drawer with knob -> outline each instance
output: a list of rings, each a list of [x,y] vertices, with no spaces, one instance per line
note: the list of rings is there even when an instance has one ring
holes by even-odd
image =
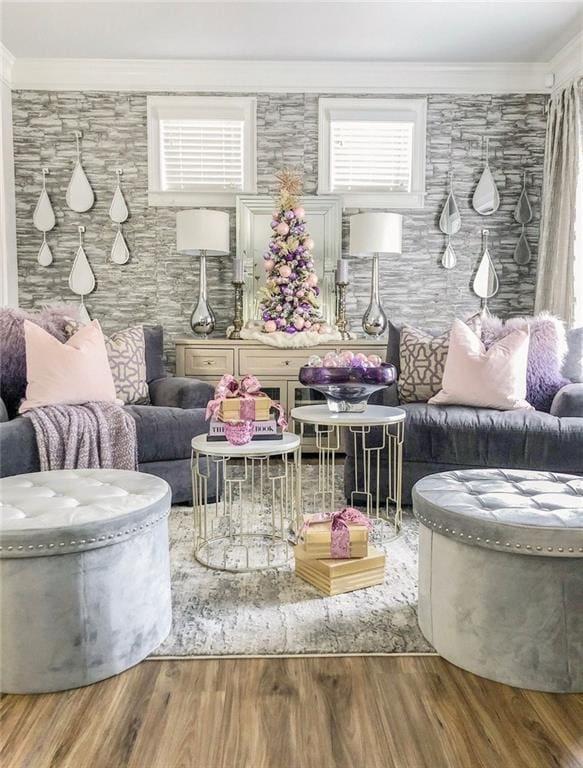
[[[261,350],[249,350],[239,349],[239,371],[241,375],[252,374],[259,376],[275,375],[279,374],[288,375],[295,375],[306,362],[312,352],[308,350],[288,350],[282,349],[265,351]]]
[[[221,349],[207,350],[196,348],[185,348],[184,353],[184,376],[204,376],[215,375],[220,376],[225,373],[233,373],[234,365],[234,349]]]

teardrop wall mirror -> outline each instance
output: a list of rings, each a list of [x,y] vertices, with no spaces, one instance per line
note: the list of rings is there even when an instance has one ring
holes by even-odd
[[[69,277],[69,287],[72,292],[83,297],[91,293],[95,288],[95,278],[84,249],[83,244],[83,235],[85,231],[85,226],[78,226],[79,238],[79,244]]]
[[[117,184],[109,210],[109,216],[114,223],[120,224],[124,222],[128,219],[129,213],[121,188],[121,176],[123,172],[122,169],[116,169]]]
[[[130,254],[127,245],[123,236],[120,223],[117,226],[117,233],[114,240],[111,252],[111,261],[118,265],[123,265],[128,262]]]
[[[439,226],[441,231],[447,235],[446,247],[442,257],[442,266],[446,269],[451,269],[455,267],[457,260],[451,241],[451,236],[460,231],[461,227],[461,218],[456,200],[453,194],[453,175],[450,171],[449,176],[449,192],[439,220]]]
[[[43,240],[37,256],[37,260],[39,265],[43,267],[47,267],[51,265],[53,261],[53,256],[50,248],[46,239],[46,233],[43,233]]]
[[[479,181],[473,194],[472,203],[473,208],[481,215],[487,216],[492,214],[497,211],[500,205],[500,196],[493,176],[489,164],[489,138],[485,137],[485,166]]]
[[[77,159],[66,193],[66,201],[69,208],[74,211],[80,213],[88,211],[93,206],[95,198],[93,191],[81,163],[80,140],[83,134],[79,131],[75,131]]]
[[[532,220],[533,214],[526,187],[526,171],[523,172],[523,184],[521,192],[514,211],[514,217],[516,222],[522,225],[521,233],[514,251],[514,260],[517,265],[525,265],[529,263],[531,259],[531,252],[525,230],[526,225]]]
[[[478,297],[482,299],[482,306],[485,311],[487,308],[487,300],[495,295],[499,289],[499,283],[497,274],[492,261],[488,246],[488,242],[489,230],[485,229],[482,232],[484,248],[472,286],[473,291]]]
[[[33,214],[33,223],[36,229],[44,233],[48,232],[54,228],[56,221],[55,215],[46,188],[46,177],[49,173],[49,168],[42,168],[42,190]]]

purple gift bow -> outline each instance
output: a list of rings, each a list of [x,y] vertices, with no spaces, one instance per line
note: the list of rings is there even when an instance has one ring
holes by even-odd
[[[332,559],[341,559],[350,558],[350,537],[349,524],[365,525],[369,530],[372,526],[372,520],[355,508],[351,507],[346,507],[335,512],[317,513],[305,520],[300,535],[300,539],[312,523],[326,522],[331,521],[331,540],[330,551]]]
[[[216,386],[214,399],[210,400],[207,404],[205,416],[207,420],[211,417],[217,418],[222,402],[229,398],[238,397],[242,400],[240,411],[240,421],[253,421],[255,417],[255,406],[257,398],[268,396],[260,390],[260,382],[255,376],[249,375],[244,376],[240,382],[233,376],[229,374],[224,374]],[[279,415],[277,421],[278,426],[285,430],[288,425],[284,410],[279,403],[271,402]]]

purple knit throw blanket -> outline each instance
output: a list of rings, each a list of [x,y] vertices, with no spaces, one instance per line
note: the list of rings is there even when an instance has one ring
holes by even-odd
[[[89,402],[82,405],[61,405],[36,408],[25,414],[32,421],[36,437],[42,471],[64,469],[107,468],[133,470],[137,469],[137,446],[135,421],[121,406],[107,402]]]

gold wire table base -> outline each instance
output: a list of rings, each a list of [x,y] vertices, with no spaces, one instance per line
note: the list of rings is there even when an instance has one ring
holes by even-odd
[[[309,424],[315,428],[316,445],[318,453],[318,486],[310,496],[310,505],[304,505],[304,512],[333,512],[346,504],[346,496],[336,483],[336,465],[338,453],[343,451],[343,430],[353,443],[354,470],[353,487],[350,496],[350,505],[364,509],[365,514],[373,521],[373,536],[384,542],[391,541],[400,535],[402,524],[402,460],[404,429],[404,414],[403,420],[375,426],[375,432],[371,434],[373,426],[363,425],[354,426],[343,424],[317,424],[301,421],[296,417],[300,425],[300,437],[304,437],[304,429]],[[302,462],[300,456],[300,487],[302,487]],[[387,533],[387,527],[393,528],[393,536]],[[374,486],[372,481],[374,469]]]
[[[293,529],[299,478],[299,446],[291,450],[287,448],[279,454],[273,452],[269,454],[254,453],[250,456],[234,457],[206,454],[204,449],[192,447],[191,466],[193,488],[194,556],[201,564],[214,569],[235,572],[247,572],[281,567],[289,561],[292,553],[289,543],[290,533]],[[211,479],[216,490],[215,501],[208,501],[208,490]]]

